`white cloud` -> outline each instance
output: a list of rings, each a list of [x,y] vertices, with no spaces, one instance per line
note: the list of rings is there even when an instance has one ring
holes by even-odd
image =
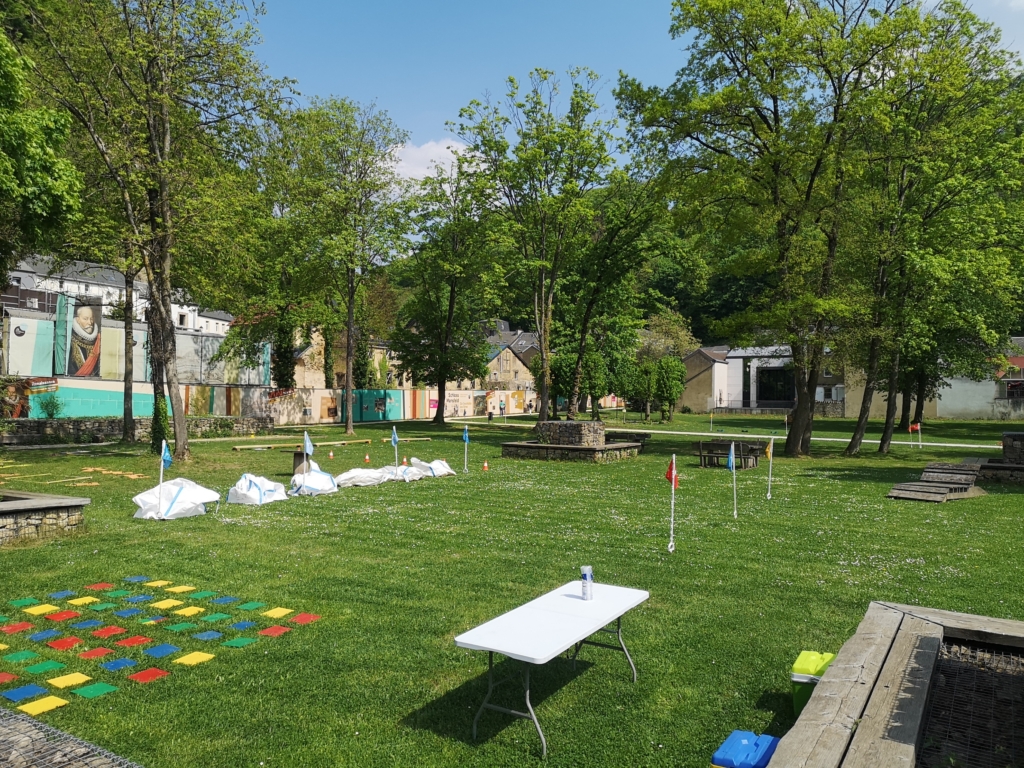
[[[454,158],[452,150],[463,151],[467,146],[456,139],[429,141],[421,145],[409,144],[402,147],[399,151],[398,173],[406,178],[420,179],[432,173],[435,164],[439,163],[446,166],[452,162]]]

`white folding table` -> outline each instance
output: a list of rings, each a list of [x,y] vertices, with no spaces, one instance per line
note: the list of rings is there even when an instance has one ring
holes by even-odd
[[[474,719],[472,731],[475,740],[479,719],[485,708],[532,720],[541,739],[543,755],[546,755],[546,741],[530,701],[530,670],[532,665],[542,665],[571,648],[573,662],[583,645],[595,645],[624,653],[632,670],[632,680],[636,681],[636,668],[622,639],[621,620],[625,613],[648,599],[648,591],[597,583],[593,584],[593,600],[582,600],[582,584],[577,579],[456,637],[455,642],[458,647],[488,652],[488,692]],[[493,681],[493,657],[496,652],[523,663],[523,682],[527,713],[511,710],[488,703],[497,684]],[[587,639],[598,632],[616,635],[618,646]],[[608,628],[614,622],[615,629]]]

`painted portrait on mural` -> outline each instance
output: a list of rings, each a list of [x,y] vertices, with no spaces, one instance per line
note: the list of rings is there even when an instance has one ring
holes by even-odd
[[[71,329],[69,345],[67,372],[69,376],[84,377],[98,377],[100,373],[100,363],[102,306],[83,304],[75,308]]]

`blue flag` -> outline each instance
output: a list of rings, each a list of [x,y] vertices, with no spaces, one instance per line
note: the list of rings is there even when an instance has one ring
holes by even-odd
[[[308,432],[304,432],[304,453],[309,456],[312,456],[314,452],[314,447],[309,437]]]
[[[468,432],[468,425],[464,426],[463,441],[463,442],[469,444],[470,440]]]
[[[392,447],[398,447],[399,439],[397,434],[397,430],[395,426],[393,426],[391,441]]]
[[[727,466],[730,471],[735,471],[735,443],[731,443],[727,462]]]
[[[172,463],[172,456],[165,441],[164,441],[163,447],[162,458],[161,456],[163,468],[166,469],[170,467]]]

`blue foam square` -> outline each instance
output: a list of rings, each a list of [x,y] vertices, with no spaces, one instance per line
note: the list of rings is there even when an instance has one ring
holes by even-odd
[[[151,616],[141,620],[140,619],[140,623],[158,623],[167,619],[163,616]]]
[[[222,633],[214,631],[207,631],[196,634],[192,636],[196,639],[207,641],[210,640],[214,640],[222,637]]]
[[[150,595],[137,595],[125,599],[125,602],[132,603],[138,603],[145,602],[149,601],[153,599]]]
[[[220,605],[221,604],[227,604],[236,602],[241,598],[226,596],[222,597],[219,597],[212,600],[211,603]]]
[[[144,651],[145,654],[154,658],[162,658],[177,652],[181,649],[180,648],[170,644],[162,644],[148,649]]]
[[[53,599],[62,599],[73,596],[76,594],[74,591],[67,590],[59,592],[51,593],[50,592],[49,597]]]
[[[123,618],[128,618],[143,612],[142,609],[132,608],[115,611],[113,615]]]
[[[115,672],[125,668],[134,666],[137,662],[131,659],[122,658],[99,664],[102,668],[108,671]]]
[[[31,684],[10,690],[0,694],[12,702],[17,702],[47,693],[47,689],[35,684]]]
[[[81,621],[71,625],[72,628],[79,629],[88,629],[101,626],[105,623],[101,620],[90,619],[90,620]]]
[[[229,626],[230,629],[242,631],[249,629],[256,626],[256,622],[250,621],[241,621],[236,623]]]
[[[140,582],[151,581],[151,579],[147,576],[132,576],[130,577],[125,577],[124,581],[132,583],[136,583]]]
[[[45,631],[41,631],[29,636],[29,640],[37,642],[42,642],[58,636],[62,633],[57,630],[47,630]]]

